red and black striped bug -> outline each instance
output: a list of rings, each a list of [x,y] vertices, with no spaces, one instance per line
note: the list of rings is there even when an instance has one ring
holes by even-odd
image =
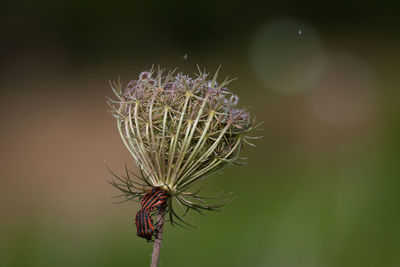
[[[142,209],[150,211],[154,211],[160,208],[161,206],[166,204],[167,195],[168,195],[167,191],[164,190],[159,188],[153,188],[150,192],[145,195],[141,203],[142,207]]]
[[[137,213],[135,218],[135,222],[137,229],[137,235],[140,237],[144,238],[149,241],[152,240],[152,237],[154,233],[154,228],[152,219],[150,213],[146,210],[140,209]]]
[[[152,240],[152,236],[154,235],[154,227],[152,218],[150,212],[157,210],[164,205],[167,205],[166,201],[168,196],[168,192],[160,188],[153,188],[150,192],[146,194],[142,200],[141,204],[142,208],[137,212],[135,220],[136,225],[137,229],[137,236],[144,238],[149,241]]]

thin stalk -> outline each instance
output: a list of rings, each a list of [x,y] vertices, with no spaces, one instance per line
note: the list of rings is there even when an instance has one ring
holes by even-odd
[[[170,174],[171,175],[173,160],[174,162],[175,153],[177,146],[177,142],[179,138],[181,128],[183,120],[189,100],[192,95],[191,93],[187,92],[186,95],[185,101],[183,105],[181,115],[178,126],[176,132],[176,138],[172,144],[172,151],[170,151],[169,159],[168,172],[167,176],[168,182],[171,180]]]
[[[154,147],[153,148],[154,151],[157,151],[158,147],[157,148],[158,144],[156,141],[154,132],[153,121],[153,109],[154,101],[156,96],[160,91],[158,90],[152,98],[151,101],[149,109],[149,124],[151,136],[152,143]],[[163,175],[161,168],[161,166],[160,153],[154,153],[153,156],[155,157],[156,163],[156,167],[158,167],[159,174],[159,178],[162,179]]]
[[[182,159],[184,159],[186,155],[188,147],[190,146],[196,127],[203,113],[204,108],[207,102],[208,96],[208,92],[207,94],[203,100],[202,99],[202,104],[200,108],[200,109],[191,129],[190,135],[188,140],[185,139],[183,150],[181,153],[180,157],[181,160],[178,160],[178,163],[176,167],[176,172],[179,172],[177,171],[181,172],[180,167],[182,162]],[[178,176],[178,175],[179,174],[175,173],[175,177]]]
[[[163,234],[163,228],[165,220],[166,211],[166,207],[161,207],[159,210],[157,224],[155,234],[155,238],[152,256],[151,267],[158,267],[159,260],[162,242]]]
[[[186,179],[185,178],[188,176],[194,171],[196,170],[196,169],[203,159],[207,158],[215,149],[218,145],[225,133],[229,128],[230,127],[230,123],[228,123],[222,130],[219,136],[215,141],[211,147],[194,163],[189,167],[185,174],[182,175],[181,181]]]
[[[193,150],[189,157],[186,161],[182,168],[181,168],[180,172],[183,173],[183,172],[186,168],[192,166],[188,164],[190,163],[191,164],[192,160],[195,160],[195,156],[197,156],[199,147],[207,140],[206,134],[207,134],[209,128],[215,113],[213,110],[209,115],[207,119],[206,124],[201,136]],[[183,178],[181,174],[178,175],[180,181]]]
[[[162,131],[161,148],[161,168],[163,177],[165,177],[165,172],[164,168],[165,162],[165,152],[164,154],[165,148],[165,138],[166,132],[167,118],[169,110],[168,107],[165,107],[164,111],[163,122]]]

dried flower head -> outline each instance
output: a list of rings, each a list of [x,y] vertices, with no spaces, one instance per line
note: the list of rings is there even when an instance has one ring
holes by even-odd
[[[217,80],[218,69],[212,80],[204,71],[200,71],[194,79],[181,73],[174,75],[174,71],[164,74],[164,70],[158,68],[156,72],[152,67],[151,71],[140,72],[139,79],[130,81],[124,89],[120,82],[111,84],[117,100],[108,99],[112,113],[117,120],[118,129],[124,143],[132,155],[141,172],[140,178],[142,183],[132,180],[129,176],[130,171],[126,170],[128,176],[118,178],[111,183],[123,192],[123,196],[129,199],[141,199],[150,188],[159,187],[169,192],[168,210],[171,223],[176,222],[175,218],[182,222],[187,223],[174,208],[175,203],[184,208],[184,214],[191,209],[201,212],[201,210],[215,210],[224,205],[230,198],[226,195],[219,195],[211,198],[223,198],[221,202],[210,204],[205,201],[206,197],[198,195],[199,191],[193,192],[188,191],[190,187],[205,177],[222,169],[234,163],[238,163],[240,153],[244,142],[249,143],[248,139],[254,138],[247,135],[255,126],[248,112],[244,109],[236,108],[240,98],[234,94],[226,87],[231,80],[227,79],[218,85]]]

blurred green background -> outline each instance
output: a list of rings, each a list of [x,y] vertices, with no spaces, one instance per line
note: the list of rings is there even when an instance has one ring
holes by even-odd
[[[153,245],[136,236],[133,218],[138,208],[136,203],[112,204],[117,193],[106,181],[110,179],[104,160],[116,173],[122,173],[125,161],[131,169],[135,167],[117,132],[114,120],[106,111],[105,96],[112,96],[107,80],[120,78],[125,82],[136,78],[139,72],[156,64],[193,74],[196,70],[196,63],[212,72],[222,63],[221,80],[227,75],[240,78],[229,87],[240,96],[240,105],[250,106],[258,121],[265,121],[256,149],[249,147],[245,153],[250,158],[246,166],[231,168],[204,181],[206,193],[213,194],[222,190],[233,191],[237,198],[220,212],[201,216],[193,213],[190,218],[201,230],[188,230],[166,226],[160,266],[391,266],[400,266],[400,179],[399,30],[398,8],[394,1],[280,1],[276,2],[232,1],[55,1],[3,1],[0,5],[0,123],[1,127],[0,226],[0,266],[148,266]],[[180,60],[187,53],[188,61]]]

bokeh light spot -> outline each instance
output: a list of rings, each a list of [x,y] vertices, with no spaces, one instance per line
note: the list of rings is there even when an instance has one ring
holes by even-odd
[[[319,78],[325,63],[325,54],[322,42],[313,27],[304,22],[296,19],[288,18],[266,24],[257,31],[250,45],[249,57],[251,66],[256,75],[265,85],[269,89],[284,94],[291,94],[310,90],[315,83]]]

